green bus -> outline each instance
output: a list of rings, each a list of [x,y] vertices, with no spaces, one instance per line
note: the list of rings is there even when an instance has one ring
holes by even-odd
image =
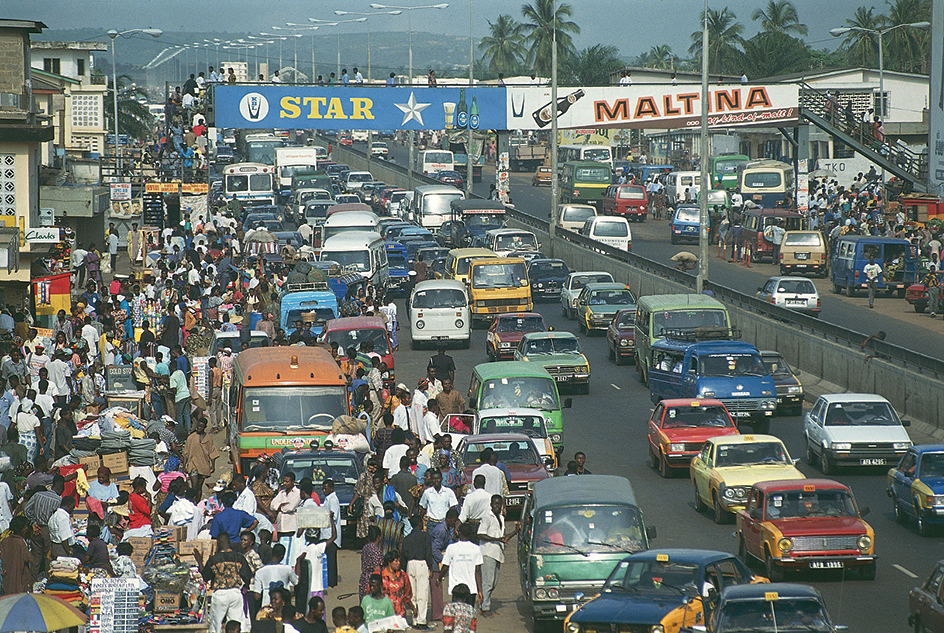
[[[528,408],[537,409],[543,412],[548,433],[558,457],[562,453],[564,432],[562,409],[572,407],[572,398],[565,398],[562,403],[555,379],[541,366],[535,363],[520,361],[504,361],[500,362],[480,364],[474,367],[468,395],[468,407],[475,412],[486,409],[503,408]]]
[[[562,204],[579,203],[594,205],[602,214],[602,201],[605,191],[611,183],[611,168],[605,163],[590,161],[569,161],[564,163],[559,167],[560,185],[560,199]]]
[[[709,157],[709,172],[711,176],[711,188],[732,191],[738,188],[738,168],[741,164],[745,164],[750,161],[750,158],[744,155],[730,153]]]
[[[641,381],[648,384],[648,377],[652,344],[670,334],[680,337],[689,336],[695,339],[709,340],[713,338],[726,338],[730,336],[731,328],[730,318],[726,307],[714,298],[700,294],[670,294],[666,295],[650,295],[639,298],[635,320],[636,368]]]

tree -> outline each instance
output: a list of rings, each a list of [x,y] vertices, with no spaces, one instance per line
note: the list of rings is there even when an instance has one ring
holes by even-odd
[[[882,14],[875,15],[873,7],[860,6],[856,10],[852,18],[844,20],[846,25],[852,29],[846,35],[843,41],[843,46],[847,51],[848,63],[854,66],[874,68],[878,66],[878,39],[876,34],[862,31],[865,30],[873,31],[881,28],[885,25],[887,18]]]
[[[560,75],[564,78],[564,82],[584,86],[602,86],[609,85],[611,73],[618,71],[625,66],[619,57],[617,47],[598,44],[566,57],[561,64]]]
[[[807,27],[799,22],[797,11],[793,4],[788,0],[769,0],[766,9],[756,9],[752,15],[752,21],[761,21],[761,34],[777,33],[801,35],[807,35]]]
[[[478,45],[483,54],[483,58],[489,70],[495,73],[503,73],[510,76],[519,72],[522,62],[526,57],[528,52],[524,44],[523,26],[509,15],[504,14],[498,16],[497,20],[493,23],[489,21],[490,34],[482,39]]]
[[[653,46],[646,55],[646,67],[658,69],[669,69],[674,68],[674,55],[670,46],[663,44],[657,46]]]
[[[742,35],[744,26],[738,22],[734,13],[726,7],[722,10],[708,9],[709,60],[709,72],[714,73],[740,74],[741,50],[744,41]],[[693,43],[688,50],[700,64],[702,50],[702,29],[700,28],[690,36]],[[701,13],[699,25],[704,18],[704,13]]]
[[[130,77],[121,74],[117,78],[118,84],[118,92],[119,134],[127,134],[129,138],[140,139],[146,138],[151,132],[153,124],[153,117],[146,106],[139,99],[148,97],[146,92],[133,83]],[[107,124],[107,129],[113,133],[114,129],[114,84],[109,80],[109,87],[105,96],[105,109]]]
[[[744,42],[744,50],[742,66],[748,77],[756,80],[809,69],[811,65],[810,51],[804,42],[783,32],[774,32],[766,33],[762,32]]]
[[[929,63],[930,45],[929,32],[906,27],[889,32],[884,41],[885,67],[906,72],[926,72]],[[930,21],[930,0],[886,0],[889,9],[887,23],[888,27],[919,22]]]
[[[554,0],[534,0],[533,4],[524,4],[521,9],[523,17],[529,21],[523,24],[523,28],[526,33],[525,42],[528,47],[528,55],[526,61],[535,73],[545,76],[550,75],[552,63],[552,48],[553,34],[556,28],[557,50],[559,61],[573,53],[575,49],[571,36],[581,33],[578,24],[566,19],[572,16],[572,6],[563,2],[557,3],[556,15],[554,11]]]

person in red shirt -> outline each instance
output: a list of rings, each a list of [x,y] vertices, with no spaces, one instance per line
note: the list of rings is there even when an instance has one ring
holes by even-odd
[[[125,537],[142,537],[153,535],[151,516],[151,502],[147,490],[147,481],[141,477],[137,477],[132,482],[132,492],[129,496],[130,516],[130,529],[125,533]]]

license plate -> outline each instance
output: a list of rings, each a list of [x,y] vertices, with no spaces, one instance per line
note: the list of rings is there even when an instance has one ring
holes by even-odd
[[[860,465],[865,466],[882,466],[886,464],[886,460],[883,458],[869,458],[865,459],[860,459]]]
[[[806,300],[800,299],[786,299],[786,304],[789,305],[804,305],[806,304]]]
[[[810,561],[810,569],[840,569],[844,566],[842,561]]]
[[[745,418],[750,417],[750,412],[737,411],[735,412],[730,412],[733,417]]]
[[[523,501],[523,497],[515,497],[514,496],[506,498],[506,506],[518,506],[522,505]]]
[[[796,259],[801,260],[808,260],[811,254],[807,253],[796,253]]]
[[[566,382],[571,378],[568,376],[555,376],[555,381],[558,382]]]

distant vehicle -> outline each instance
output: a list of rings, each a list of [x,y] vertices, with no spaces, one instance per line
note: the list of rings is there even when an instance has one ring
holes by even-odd
[[[532,186],[540,186],[545,185],[549,186],[552,184],[553,174],[550,166],[541,166],[536,169],[532,179]]]
[[[810,280],[804,277],[771,277],[756,293],[757,298],[765,302],[788,309],[809,314],[815,317],[819,316],[821,309],[821,301],[816,288]]]
[[[440,171],[432,176],[441,183],[451,185],[460,186],[464,184],[464,180],[461,174],[456,171]]]
[[[387,143],[383,142],[374,142],[371,146],[371,153],[373,156],[386,157],[389,153],[389,149]]]
[[[345,134],[338,137],[338,144],[344,146],[351,146],[353,143],[353,138],[349,135]]]
[[[215,162],[219,164],[232,164],[235,160],[235,154],[232,148],[227,145],[218,145],[215,152]]]

